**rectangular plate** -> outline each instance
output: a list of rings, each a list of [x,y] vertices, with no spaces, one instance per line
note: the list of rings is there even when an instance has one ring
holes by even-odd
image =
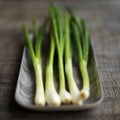
[[[88,65],[88,69],[90,81],[90,95],[89,99],[86,100],[82,106],[72,105],[74,104],[65,105],[65,104],[58,107],[52,107],[45,105],[44,107],[36,106],[33,101],[34,100],[35,86],[35,77],[34,72],[30,58],[27,50],[26,47],[24,48],[22,60],[20,68],[20,70],[17,85],[15,95],[15,99],[18,104],[23,107],[26,108],[33,110],[40,111],[63,111],[80,110],[93,108],[101,102],[103,97],[101,84],[99,78],[98,71],[94,54],[91,42],[90,44],[89,55]],[[81,77],[77,63],[78,63],[76,58],[77,54],[73,56],[73,69],[74,77],[76,82],[80,89],[81,83]],[[45,63],[46,59],[45,55],[47,50],[47,47],[44,42],[43,45],[43,61],[43,74],[44,74]],[[57,78],[58,72],[59,71],[55,70],[55,79]],[[43,78],[45,78],[44,75],[43,76]],[[57,85],[57,84],[58,83],[54,84]],[[74,53],[76,53],[75,51]],[[56,66],[55,68],[57,68]],[[57,81],[56,79],[55,81]],[[32,36],[31,37],[32,39]]]

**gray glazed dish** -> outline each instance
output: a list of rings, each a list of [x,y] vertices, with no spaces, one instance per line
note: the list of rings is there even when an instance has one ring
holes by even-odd
[[[88,69],[90,80],[90,95],[89,99],[86,100],[82,106],[79,106],[71,104],[66,105],[64,104],[58,107],[52,107],[45,105],[44,107],[36,106],[34,103],[35,84],[35,77],[34,72],[31,61],[29,55],[28,51],[27,51],[26,47],[24,48],[23,55],[20,68],[17,85],[15,93],[15,99],[18,104],[23,107],[31,110],[42,111],[66,111],[77,110],[81,110],[93,108],[99,104],[102,101],[103,95],[101,84],[99,78],[99,76],[96,62],[92,46],[91,41],[90,43],[89,56],[88,65]],[[81,89],[82,81],[81,77],[77,63],[77,57],[76,53],[73,57],[73,71],[75,80],[79,88]],[[46,60],[46,47],[43,48],[43,78],[45,78],[44,73],[45,64]],[[58,83],[57,79],[58,73],[57,69],[56,68],[54,75],[55,73],[55,83],[57,89]],[[43,45],[44,46],[44,42]],[[31,37],[32,39],[32,36]]]

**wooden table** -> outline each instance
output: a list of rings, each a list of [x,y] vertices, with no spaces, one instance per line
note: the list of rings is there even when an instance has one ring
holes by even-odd
[[[50,120],[83,120],[120,120],[120,2],[119,0],[99,1],[100,2],[83,0],[77,1],[78,0],[73,1],[67,0],[68,1],[61,0],[63,1],[57,1],[56,3],[63,8],[67,5],[71,7],[75,13],[77,15],[86,19],[87,21],[94,45],[94,49],[98,64],[99,73],[100,75],[100,79],[102,83],[104,94],[104,98],[102,103],[94,109],[85,111],[65,112],[39,112],[29,111],[21,107],[15,102],[14,98],[14,94],[16,86],[19,70],[22,54],[23,48],[25,43],[23,34],[21,26],[23,21],[26,21],[31,29],[31,22],[33,18],[37,19],[39,26],[47,13],[47,8],[50,2],[43,0],[44,1],[32,0],[26,0],[28,1],[23,0],[19,1],[11,0],[1,0],[0,3],[0,120],[45,120],[49,119]]]

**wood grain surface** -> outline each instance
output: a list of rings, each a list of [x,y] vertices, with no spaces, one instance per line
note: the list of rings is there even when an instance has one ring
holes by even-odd
[[[110,1],[112,0],[100,1],[98,2],[94,0],[88,1],[90,0],[79,0],[81,1],[75,0],[76,1],[68,0],[56,1],[57,4],[63,8],[66,6],[70,6],[73,10],[77,16],[85,18],[87,21],[94,45],[93,47],[94,49],[98,65],[98,69],[100,74],[100,79],[102,83],[104,93],[104,97],[103,102],[99,106],[94,109],[88,111],[66,112],[37,112],[29,111],[21,107],[15,102],[14,98],[14,94],[16,87],[21,60],[22,53],[25,42],[24,43],[24,38],[21,26],[23,21],[26,21],[31,30],[31,23],[32,19],[36,18],[40,26],[41,22],[48,13],[47,8],[49,4],[49,0],[46,1],[44,0],[41,1],[37,0],[32,1],[32,0],[0,0],[0,120],[57,120],[115,120],[120,120],[120,1],[118,0]]]

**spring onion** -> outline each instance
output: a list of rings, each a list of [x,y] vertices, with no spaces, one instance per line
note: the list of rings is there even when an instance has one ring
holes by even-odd
[[[82,105],[83,101],[79,98],[80,92],[74,80],[74,78],[72,68],[72,49],[70,35],[70,16],[71,15],[67,14],[65,20],[65,26],[66,24],[65,29],[65,70],[68,82],[69,89],[72,97],[72,101],[73,103],[78,105]]]
[[[55,88],[54,81],[53,63],[54,60],[55,46],[53,34],[51,34],[50,45],[50,50],[49,57],[47,61],[46,72],[46,85],[45,83],[46,89],[46,93],[45,91],[46,96],[46,100],[48,105],[51,106],[58,106],[62,103],[61,102],[60,98]]]
[[[87,67],[88,58],[89,46],[89,36],[87,28],[85,21],[86,20],[81,19],[81,31],[79,30],[80,24],[79,26],[79,21],[73,16],[72,16],[74,20],[71,22],[73,31],[73,33],[76,45],[78,53],[79,65],[79,66],[83,80],[83,87],[80,94],[80,98],[83,99],[87,99],[89,97],[90,93],[89,77]],[[80,38],[80,34],[81,36],[81,41]]]
[[[47,23],[45,20],[45,22],[41,28],[38,35],[36,34],[38,31],[37,27],[34,21],[34,24],[33,22],[34,30],[35,35],[36,33],[35,40],[35,50],[34,50],[30,37],[28,28],[26,24],[24,22],[23,27],[23,28],[25,36],[26,43],[29,50],[29,51],[33,65],[35,73],[36,79],[36,89],[34,101],[36,105],[43,106],[45,105],[45,100],[44,89],[43,85],[42,72],[42,65],[41,50],[41,45],[43,37],[45,31],[46,23]]]
[[[60,90],[59,92],[62,103],[70,103],[71,101],[71,97],[70,93],[66,90],[65,82],[64,67],[63,60],[64,48],[64,44],[63,29],[63,21],[62,14],[61,10],[52,4],[51,3],[50,9],[49,7],[51,17],[52,23],[54,34],[55,42],[57,50],[58,56],[58,62],[59,76]]]

